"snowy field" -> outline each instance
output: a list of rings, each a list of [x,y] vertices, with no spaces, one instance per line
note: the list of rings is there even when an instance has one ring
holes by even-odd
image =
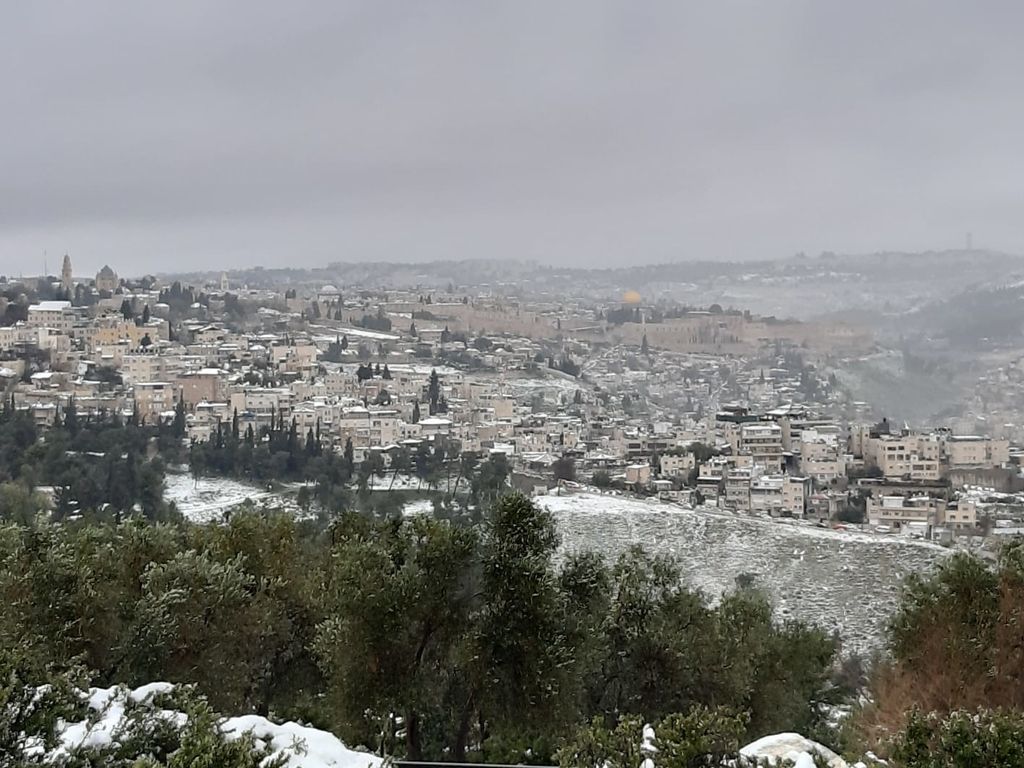
[[[414,363],[396,363],[388,365],[393,374],[400,373],[429,377],[432,371],[436,371],[439,376],[457,376],[462,375],[462,371],[452,367],[443,365],[418,364]]]
[[[382,475],[372,475],[368,484],[369,489],[373,492],[404,491],[437,491],[445,493],[450,493],[456,490],[460,493],[468,492],[469,482],[466,478],[458,478],[457,469],[453,468],[451,477],[441,476],[437,484],[432,488],[424,481],[417,476],[405,473],[393,475],[391,471],[387,471]]]
[[[432,515],[434,511],[434,507],[433,502],[429,499],[418,499],[407,503],[401,511],[404,516],[409,517],[420,515]]]
[[[521,378],[511,379],[504,382],[505,386],[512,392],[518,395],[526,395],[538,390],[558,390],[562,392],[573,393],[577,390],[587,388],[586,384],[572,378],[554,373],[548,373],[540,378]]]
[[[169,502],[174,502],[183,516],[196,522],[202,522],[222,519],[225,511],[242,503],[247,499],[267,502],[282,498],[280,493],[258,488],[252,485],[231,479],[218,477],[202,478],[196,483],[190,474],[168,473],[166,477],[164,499]]]
[[[310,329],[323,331],[322,334],[314,336],[314,341],[330,342],[342,335],[363,339],[368,339],[378,341],[399,341],[401,337],[395,334],[347,326],[332,327],[321,325],[310,325]]]
[[[168,502],[174,502],[184,517],[195,522],[222,521],[225,512],[249,500],[301,514],[293,492],[299,486],[295,485],[269,490],[244,482],[228,478],[218,477],[201,478],[197,484],[190,474],[170,472],[166,477],[164,498]],[[373,475],[371,488],[372,492],[405,491],[428,491],[428,486],[415,476],[403,474],[393,478],[390,472],[382,477]],[[420,499],[410,503],[411,509],[406,509],[406,514],[430,513],[434,510],[430,499]],[[436,490],[450,492],[446,479],[442,479]],[[469,484],[464,478],[459,486],[464,493]],[[452,476],[450,486],[455,486],[457,476]]]
[[[565,551],[595,550],[611,558],[635,543],[652,553],[669,554],[677,561],[688,583],[714,597],[733,586],[739,573],[752,573],[757,585],[769,592],[779,617],[794,617],[839,632],[847,650],[868,651],[880,647],[884,623],[895,608],[901,581],[910,572],[924,570],[946,555],[946,549],[923,542],[863,533],[844,532],[709,511],[693,511],[662,503],[595,494],[540,498],[536,501],[556,515]]]

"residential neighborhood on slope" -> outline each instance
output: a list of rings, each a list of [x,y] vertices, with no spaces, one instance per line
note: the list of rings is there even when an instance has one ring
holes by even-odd
[[[1008,535],[1024,525],[1024,485],[1018,465],[1020,428],[1009,423],[980,435],[966,418],[916,429],[884,419],[844,389],[834,373],[836,357],[871,345],[863,329],[760,318],[741,310],[650,305],[634,292],[602,301],[568,296],[558,301],[495,294],[492,286],[458,286],[420,292],[316,284],[252,288],[231,281],[226,273],[198,285],[158,278],[122,279],[107,265],[92,278],[76,278],[66,257],[60,277],[3,281],[0,374],[6,404],[29,413],[38,427],[60,422],[71,407],[79,417],[110,413],[148,425],[184,417],[184,440],[192,446],[215,442],[227,428],[257,443],[285,426],[329,452],[346,453],[380,477],[409,470],[412,457],[443,444],[449,465],[457,456],[500,457],[510,471],[509,482],[529,493],[568,493],[583,486],[749,515],[792,518],[942,541]]]

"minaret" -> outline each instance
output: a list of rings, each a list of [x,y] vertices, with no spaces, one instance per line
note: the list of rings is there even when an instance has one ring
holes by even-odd
[[[227,292],[229,288],[229,283],[227,273],[226,271],[223,271],[220,280],[220,288],[221,292]]]
[[[72,280],[72,267],[70,258],[68,254],[64,254],[61,275],[61,284],[63,289],[70,291],[73,287]]]

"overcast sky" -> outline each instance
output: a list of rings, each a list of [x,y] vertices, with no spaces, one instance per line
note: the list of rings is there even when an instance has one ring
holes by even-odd
[[[794,254],[959,247],[972,230],[975,244],[1024,253],[1024,2],[779,2],[515,1],[294,2],[50,2],[5,3],[0,21],[0,272],[39,272],[46,251],[51,273],[66,250],[82,274],[108,262],[122,274],[253,265],[320,265],[337,260],[413,261],[440,258],[524,258],[559,264],[608,266],[699,258],[769,258]]]

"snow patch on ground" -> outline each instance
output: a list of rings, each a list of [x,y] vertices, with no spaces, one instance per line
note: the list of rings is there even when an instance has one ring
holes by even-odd
[[[229,739],[238,738],[249,731],[265,746],[271,749],[275,758],[284,758],[287,768],[382,768],[383,760],[375,755],[350,749],[331,733],[292,722],[277,724],[255,714],[222,720],[220,729]],[[90,689],[84,696],[91,714],[81,721],[61,724],[58,730],[57,747],[46,755],[46,762],[53,762],[83,748],[102,749],[115,745],[126,727],[125,711],[129,704],[151,704],[157,695],[171,693],[173,685],[166,683],[153,683],[133,690],[119,687]],[[152,714],[155,718],[169,722],[181,729],[188,719],[183,712],[154,708]],[[33,754],[38,754],[38,749],[32,749]]]
[[[419,491],[423,492],[436,491],[446,494],[467,492],[469,488],[469,480],[465,477],[459,478],[457,469],[453,468],[451,477],[443,476],[439,479],[435,486],[431,487],[427,482],[413,474],[399,474],[395,475],[390,471],[386,471],[384,475],[373,475],[370,490],[374,492],[401,491]]]
[[[229,737],[249,732],[273,750],[275,757],[286,757],[286,768],[379,768],[384,763],[382,759],[374,755],[349,749],[335,736],[328,732],[291,722],[276,724],[260,716],[250,715],[225,720],[220,728]]]
[[[393,374],[400,373],[412,375],[421,375],[428,378],[433,371],[436,371],[440,377],[451,376],[460,376],[464,373],[458,369],[449,366],[411,363],[396,363],[394,364],[389,364],[389,368]]]
[[[428,499],[417,499],[406,504],[403,508],[402,512],[403,516],[408,517],[420,515],[432,515],[434,511],[434,506],[432,500]]]
[[[343,335],[351,337],[381,341],[398,341],[401,337],[393,333],[383,332],[348,326],[335,328],[316,324],[311,324],[309,329],[325,331],[319,335],[314,335],[314,340],[325,341],[330,342]]]
[[[577,390],[587,388],[586,384],[576,379],[551,374],[540,378],[521,378],[511,379],[504,382],[506,388],[511,392],[519,396],[526,396],[537,390],[558,390],[565,393],[573,393]]]
[[[298,507],[293,492],[300,484],[294,484],[272,490],[234,479],[221,477],[201,478],[197,483],[190,475],[182,473],[167,473],[164,498],[168,502],[174,502],[181,513],[188,519],[197,523],[222,521],[226,512],[248,500],[273,507],[280,507],[302,518],[304,512]],[[402,474],[394,476],[388,471],[383,476],[375,475],[371,477],[370,490],[375,493],[393,491],[427,491],[432,490],[424,481],[414,475]],[[457,491],[464,494],[469,488],[469,481],[463,477],[456,488],[457,474],[453,474],[451,479],[442,478],[434,489],[448,494]]]
[[[790,617],[839,631],[847,650],[870,651],[881,646],[884,623],[896,606],[902,580],[911,573],[927,569],[948,554],[946,549],[920,541],[853,532],[842,532],[707,509],[689,510],[660,502],[592,493],[540,498],[536,501],[554,513],[561,534],[563,552],[599,551],[611,559],[634,544],[641,544],[648,552],[669,555],[679,564],[686,582],[714,597],[734,587],[737,575],[751,573],[757,585],[769,594],[780,617]]]
[[[166,477],[164,498],[168,502],[174,502],[185,518],[197,522],[204,522],[222,519],[224,512],[248,500],[267,502],[280,497],[280,493],[229,478],[220,477],[200,478],[197,483],[191,475],[168,473]]]

